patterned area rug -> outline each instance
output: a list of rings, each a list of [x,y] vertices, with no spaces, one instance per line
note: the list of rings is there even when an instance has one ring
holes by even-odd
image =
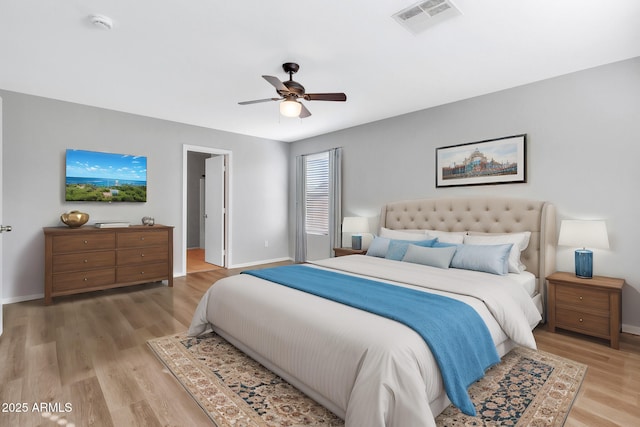
[[[341,419],[238,350],[218,335],[212,333],[196,338],[189,338],[184,334],[173,335],[148,341],[150,347],[218,427],[263,427],[318,426],[328,427],[345,426]],[[471,386],[469,391],[478,414],[475,418],[462,414],[452,405],[436,418],[437,426],[455,427],[462,426],[562,426],[576,396],[586,372],[585,365],[541,351],[516,348],[502,358],[502,363],[490,369],[484,378]]]

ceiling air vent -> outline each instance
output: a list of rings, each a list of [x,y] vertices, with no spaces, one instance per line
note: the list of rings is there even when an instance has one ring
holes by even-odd
[[[450,0],[426,0],[414,4],[394,14],[393,17],[396,21],[412,33],[417,34],[445,20],[461,14],[461,13]]]

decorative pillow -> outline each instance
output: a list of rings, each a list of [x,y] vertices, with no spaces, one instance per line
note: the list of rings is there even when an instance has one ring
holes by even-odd
[[[513,244],[509,258],[509,273],[519,273],[527,268],[521,261],[521,252],[527,248],[530,240],[531,232],[527,231],[525,232],[498,234],[483,234],[475,233],[465,236],[464,241],[465,244],[474,245],[486,245]]]
[[[456,246],[452,245],[447,247],[423,247],[412,244],[410,244],[407,249],[402,261],[426,265],[444,269],[448,269],[452,259],[456,251]]]
[[[464,242],[464,238],[467,233],[465,232],[450,232],[434,230],[426,230],[427,235],[432,238],[437,238],[441,242],[458,244],[462,244]]]
[[[504,275],[509,272],[508,265],[509,254],[513,245],[512,243],[500,245],[460,245],[458,246],[451,262],[451,267],[456,268],[485,272],[500,275]]]
[[[369,256],[381,257],[384,258],[387,252],[390,243],[390,239],[377,236],[375,236],[368,249],[366,255]]]
[[[388,249],[385,258],[400,261],[403,259],[408,248],[410,244],[423,247],[429,247],[433,245],[436,241],[436,239],[431,239],[429,240],[416,241],[396,240],[391,240],[388,246]]]
[[[382,227],[381,226],[380,233],[380,237],[391,239],[412,241],[425,240],[425,234],[423,230],[394,230]]]

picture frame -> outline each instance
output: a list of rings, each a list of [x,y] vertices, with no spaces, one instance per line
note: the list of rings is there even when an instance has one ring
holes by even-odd
[[[510,136],[444,147],[436,148],[436,188],[447,187],[481,185],[516,183],[526,183],[526,134]]]

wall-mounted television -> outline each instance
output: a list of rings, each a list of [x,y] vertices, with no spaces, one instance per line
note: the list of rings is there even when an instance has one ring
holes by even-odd
[[[66,161],[65,200],[70,201],[130,202],[146,202],[147,196],[147,158],[143,156],[110,153],[70,149],[66,150]]]

